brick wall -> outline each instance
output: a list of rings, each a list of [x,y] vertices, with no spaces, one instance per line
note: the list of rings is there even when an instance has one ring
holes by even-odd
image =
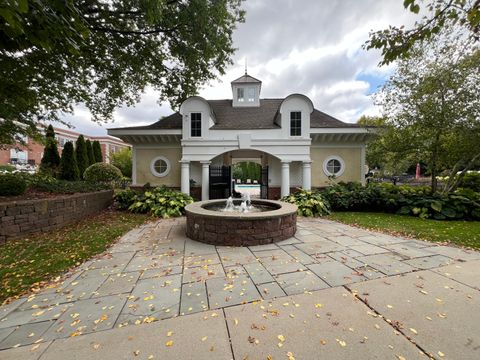
[[[17,238],[32,233],[43,232],[64,226],[104,209],[112,203],[113,199],[113,190],[104,190],[104,191],[71,195],[48,199],[28,200],[8,202],[0,203],[0,245],[11,239]]]
[[[281,187],[273,187],[269,186],[268,189],[268,199],[273,200],[277,200],[281,198]],[[298,189],[297,187],[290,187],[290,194],[292,194],[299,190]]]

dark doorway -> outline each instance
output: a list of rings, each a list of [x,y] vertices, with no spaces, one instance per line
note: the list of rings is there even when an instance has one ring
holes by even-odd
[[[225,199],[231,196],[231,166],[217,166],[211,165],[209,168],[209,199]]]
[[[264,166],[261,170],[260,187],[260,198],[263,199],[268,199],[268,166]]]

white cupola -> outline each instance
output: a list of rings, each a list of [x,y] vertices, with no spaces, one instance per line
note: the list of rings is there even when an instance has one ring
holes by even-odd
[[[233,94],[233,98],[232,107],[260,107],[260,101],[259,101],[261,86],[261,81],[250,76],[245,71],[245,74],[239,78],[231,82],[232,90]]]

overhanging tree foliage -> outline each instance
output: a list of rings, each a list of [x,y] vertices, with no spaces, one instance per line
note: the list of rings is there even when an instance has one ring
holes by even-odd
[[[58,168],[60,164],[60,157],[57,146],[57,142],[55,138],[55,133],[52,125],[49,125],[46,130],[45,139],[45,146],[43,155],[41,161],[40,168],[42,172],[55,176],[57,172]]]
[[[398,59],[405,59],[409,57],[412,50],[418,42],[427,41],[433,38],[438,34],[446,27],[456,24],[468,29],[470,42],[478,42],[480,35],[480,0],[430,0],[422,4],[421,0],[403,0],[404,7],[413,13],[418,14],[422,10],[427,13],[420,20],[416,22],[414,27],[406,30],[403,26],[399,27],[391,26],[387,29],[370,33],[370,38],[365,44],[365,49],[381,49],[383,58],[381,62],[382,66]],[[420,4],[425,7],[421,10]]]
[[[159,92],[159,101],[169,100],[174,107],[188,96],[194,94],[202,84],[224,73],[234,51],[232,44],[232,32],[237,22],[243,21],[244,12],[240,9],[242,0],[114,0],[68,0],[64,1],[50,0],[39,1],[17,0],[5,0],[0,6],[0,100],[0,143],[14,143],[14,134],[37,135],[37,121],[58,120],[58,112],[71,112],[75,104],[82,103],[90,110],[95,121],[110,120],[114,109],[121,105],[132,105],[138,102],[140,95],[148,86]]]
[[[431,173],[432,181],[432,190],[436,192],[438,170],[450,169],[452,176],[461,170],[460,179],[466,171],[474,166],[480,157],[480,74],[480,50],[475,47],[469,47],[454,29],[450,29],[441,36],[432,41],[420,43],[414,47],[410,58],[399,61],[397,71],[376,96],[376,100],[383,108],[387,123],[394,128],[397,138],[395,145],[397,153],[414,154],[426,162]],[[454,190],[454,186],[447,185],[446,190]]]

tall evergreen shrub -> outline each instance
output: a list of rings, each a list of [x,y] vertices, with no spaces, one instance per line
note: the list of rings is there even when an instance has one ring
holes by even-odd
[[[95,162],[103,162],[103,159],[101,147],[99,141],[95,140],[92,145],[94,154]]]
[[[60,178],[66,180],[70,180],[72,181],[79,180],[80,176],[79,173],[79,169],[77,164],[76,157],[74,149],[72,142],[67,142],[64,146],[62,153],[61,162]]]
[[[83,135],[81,135],[77,138],[76,143],[75,150],[78,169],[80,174],[80,178],[82,178],[84,172],[89,165],[89,163],[86,144]]]
[[[40,169],[42,172],[47,173],[53,176],[57,173],[60,162],[60,157],[57,146],[57,142],[55,138],[55,133],[52,125],[48,125],[46,132],[46,136],[44,152],[41,160]]]
[[[87,154],[88,158],[89,166],[92,165],[96,162],[93,150],[92,143],[88,138],[86,141],[86,144]]]

